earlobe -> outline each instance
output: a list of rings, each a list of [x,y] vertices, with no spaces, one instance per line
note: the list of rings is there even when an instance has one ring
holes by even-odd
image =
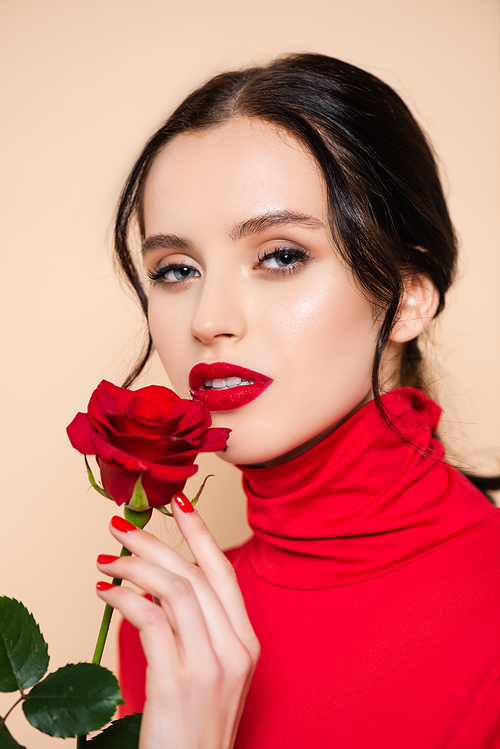
[[[428,275],[414,273],[405,280],[405,290],[404,297],[397,322],[394,325],[388,340],[398,343],[403,343],[413,339],[423,332],[436,313],[439,303],[439,294],[435,285]]]

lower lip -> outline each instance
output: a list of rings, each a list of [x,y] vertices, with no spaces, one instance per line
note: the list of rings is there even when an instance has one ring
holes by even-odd
[[[226,411],[239,408],[253,401],[265,391],[272,381],[267,382],[256,382],[250,385],[242,385],[231,388],[220,390],[215,389],[207,390],[199,390],[195,391],[194,396],[203,402],[210,411]]]

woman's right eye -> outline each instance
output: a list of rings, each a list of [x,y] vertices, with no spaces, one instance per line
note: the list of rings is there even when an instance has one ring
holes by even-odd
[[[192,267],[181,264],[170,264],[168,265],[148,270],[148,276],[151,282],[154,283],[174,284],[194,278],[199,277],[199,271]]]

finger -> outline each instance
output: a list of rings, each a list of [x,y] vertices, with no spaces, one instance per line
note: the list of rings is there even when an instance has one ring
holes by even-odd
[[[149,667],[154,669],[158,666],[162,670],[159,664],[167,665],[167,670],[174,674],[178,672],[180,662],[176,639],[161,608],[129,588],[113,586],[107,590],[97,588],[97,593],[100,598],[117,610],[134,626],[139,630],[141,641]]]
[[[120,516],[113,516],[109,525],[110,534],[132,553],[170,569],[175,573],[187,575],[189,569],[192,565],[180,554],[167,544],[148,532],[137,528]]]
[[[253,642],[255,637],[248,620],[241,595],[231,566],[213,540],[215,551],[227,565],[225,575],[232,575],[232,591],[237,603],[233,603],[229,594],[224,594],[225,600],[221,601],[218,593],[208,581],[202,569],[193,565],[168,546],[145,531],[138,530],[118,516],[111,520],[110,530],[114,537],[136,555],[144,559],[187,578],[192,584],[204,612],[211,639],[215,650],[223,657],[225,646],[235,634],[243,643]],[[209,533],[200,517],[201,529]],[[214,574],[214,582],[219,587],[223,587]],[[242,612],[238,621],[238,603]],[[231,607],[230,611],[225,610],[227,605]],[[191,515],[199,517],[194,511]],[[150,592],[149,587],[144,588]]]
[[[188,562],[190,579],[173,573],[161,565],[162,561],[161,556],[162,548],[151,551],[150,546],[156,547],[165,545],[145,533],[139,545],[136,537],[133,545],[142,546],[142,552],[148,553],[156,559],[154,564],[138,556],[129,557],[99,556],[97,562],[98,569],[108,575],[127,580],[137,585],[153,595],[160,603],[175,633],[182,642],[183,652],[192,654],[197,648],[189,647],[191,642],[198,642],[204,647],[208,640],[219,658],[223,660],[228,647],[233,643],[241,644],[221,603],[200,569]],[[182,595],[191,593],[191,605],[186,605]],[[201,649],[195,658],[202,658],[205,652]]]
[[[236,633],[244,643],[252,642],[255,638],[246,610],[245,604],[235,574],[234,569],[219,547],[200,515],[194,510],[185,496],[181,493],[177,493],[174,497],[171,504],[174,516],[181,532],[189,546],[198,565],[203,571],[222,604]]]
[[[183,660],[189,660],[195,665],[206,658],[208,653],[212,648],[212,643],[206,620],[206,613],[201,607],[192,585],[187,579],[137,557],[124,557],[108,563],[98,563],[98,568],[106,574],[126,580],[147,591],[159,599],[161,607],[179,644]],[[215,602],[219,607],[221,602]]]

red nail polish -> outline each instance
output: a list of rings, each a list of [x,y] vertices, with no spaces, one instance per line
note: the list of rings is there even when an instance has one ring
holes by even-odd
[[[112,584],[104,581],[97,581],[96,586],[97,590],[102,591],[108,591],[115,587],[117,587]]]
[[[111,524],[113,528],[121,532],[128,533],[137,530],[135,526],[123,518],[119,516],[113,516],[111,520]]]
[[[109,564],[115,561],[120,557],[117,556],[104,554],[100,554],[97,558],[97,563],[102,565]]]
[[[173,498],[177,504],[184,513],[193,513],[194,509],[191,503],[185,495],[181,491],[174,494]]]

